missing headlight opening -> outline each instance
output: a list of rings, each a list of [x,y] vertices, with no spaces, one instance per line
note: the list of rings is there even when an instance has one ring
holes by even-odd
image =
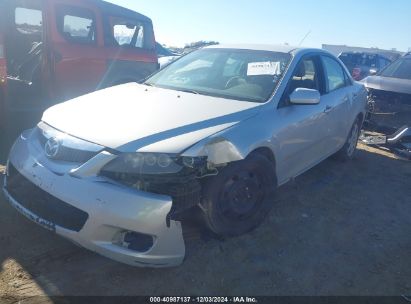
[[[209,176],[218,174],[217,169],[208,167],[207,157],[181,157],[163,154],[158,155],[151,153],[147,154],[141,153],[135,153],[134,155],[128,154],[121,155],[103,168],[101,175],[126,186],[141,191],[170,196],[173,200],[173,207],[170,215],[170,219],[177,220],[183,212],[199,204],[201,196],[201,186],[200,179]]]

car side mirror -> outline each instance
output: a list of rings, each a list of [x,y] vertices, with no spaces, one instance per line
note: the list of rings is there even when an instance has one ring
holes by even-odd
[[[318,90],[303,88],[296,88],[292,93],[290,96],[290,100],[291,104],[302,105],[315,105],[320,103],[321,96],[319,91]]]
[[[378,72],[378,70],[374,68],[371,68],[369,71],[369,75],[373,76],[377,74]]]

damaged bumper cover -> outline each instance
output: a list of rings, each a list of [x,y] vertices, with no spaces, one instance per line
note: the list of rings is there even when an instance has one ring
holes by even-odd
[[[173,203],[171,196],[148,193],[113,183],[104,177],[88,176],[81,177],[70,174],[70,164],[61,164],[65,170],[57,170],[40,157],[41,153],[36,146],[30,143],[30,139],[21,136],[16,142],[12,149],[8,165],[8,174],[5,179],[3,190],[11,205],[28,218],[47,229],[51,230],[85,248],[119,262],[135,266],[150,267],[167,267],[176,266],[182,263],[185,255],[185,246],[180,222],[168,219]],[[105,158],[99,154],[96,158]]]

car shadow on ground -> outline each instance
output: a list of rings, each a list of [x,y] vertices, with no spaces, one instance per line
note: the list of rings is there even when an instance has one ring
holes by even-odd
[[[46,231],[25,219],[0,198],[0,294],[18,297],[37,295],[200,295],[210,294],[231,295],[245,294],[250,295],[395,295],[411,293],[411,261],[408,256],[411,249],[411,163],[395,159],[388,153],[363,147],[352,162],[342,163],[332,160],[327,160],[279,190],[274,209],[260,228],[242,237],[225,240],[219,240],[206,237],[198,230],[191,228],[186,233],[187,258],[182,266],[168,269],[144,269],[131,267],[117,263],[80,248],[61,238]]]

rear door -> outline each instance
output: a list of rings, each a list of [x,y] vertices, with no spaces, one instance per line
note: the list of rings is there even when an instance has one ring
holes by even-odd
[[[51,80],[54,85],[54,98],[58,100],[65,100],[85,94],[95,90],[103,77],[106,70],[106,62],[102,51],[103,43],[102,23],[100,11],[91,1],[81,1],[77,0],[71,1],[55,0],[49,1],[50,23],[50,55],[52,66],[52,71]]]

